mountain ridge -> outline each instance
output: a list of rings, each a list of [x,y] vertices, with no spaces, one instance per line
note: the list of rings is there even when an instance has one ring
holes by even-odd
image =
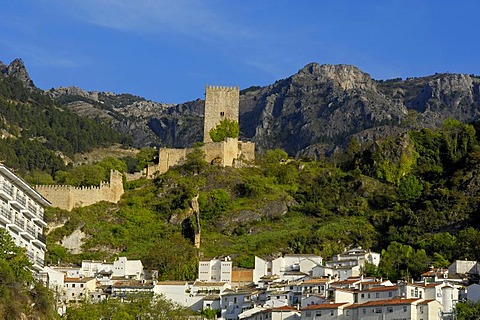
[[[407,79],[376,80],[355,66],[343,64],[333,65],[311,62],[289,77],[262,87],[249,87],[240,92],[240,126],[242,139],[254,141],[259,152],[276,148],[284,149],[292,156],[311,156],[316,158],[333,153],[336,149],[345,147],[353,137],[363,144],[382,138],[387,134],[399,135],[409,129],[418,129],[439,126],[445,119],[452,118],[466,122],[474,121],[480,118],[480,79],[475,75],[446,73]],[[64,107],[80,115],[91,118],[100,118],[120,133],[133,135],[135,147],[153,146],[186,147],[203,139],[203,113],[204,101],[200,99],[177,104],[149,101],[131,94],[118,94],[94,91],[89,92],[75,87],[59,88],[43,91]],[[21,60],[17,59],[12,62],[15,68],[0,64],[2,74],[17,78],[27,84],[32,83]]]

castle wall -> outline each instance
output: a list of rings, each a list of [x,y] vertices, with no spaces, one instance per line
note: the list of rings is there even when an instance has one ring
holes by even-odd
[[[253,142],[245,142],[239,141],[238,144],[238,154],[237,158],[242,160],[245,161],[254,161],[255,159],[255,143]]]
[[[102,201],[106,201],[115,203],[119,201],[124,192],[122,177],[121,173],[117,171],[112,171],[110,175],[110,183],[103,182],[100,186],[86,187],[76,187],[64,185],[37,185],[34,189],[52,203],[52,206],[60,208],[69,211],[76,207],[81,207],[90,205]]]
[[[238,145],[238,139],[232,138],[228,138],[224,141],[220,142],[214,142],[206,143],[203,147],[205,154],[205,160],[209,163],[214,163],[219,164],[223,166],[232,166],[234,161],[237,157]]]
[[[180,164],[186,159],[186,155],[194,149],[186,149],[164,148],[160,148],[159,153],[159,159],[158,170],[160,174],[167,172],[170,167]]]
[[[216,127],[222,120],[227,119],[238,122],[239,116],[239,87],[210,86],[206,86],[205,97],[204,129],[204,143],[212,142],[209,134],[210,130]]]

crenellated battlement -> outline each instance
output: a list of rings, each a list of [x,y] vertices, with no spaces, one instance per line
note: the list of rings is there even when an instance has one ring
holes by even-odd
[[[42,189],[65,190],[80,190],[78,191],[87,190],[99,190],[103,187],[109,187],[111,183],[106,182],[102,182],[99,186],[83,186],[79,187],[68,185],[35,185],[35,189],[37,190]]]
[[[206,93],[207,91],[207,90],[224,91],[224,92],[237,91],[239,92],[240,91],[240,87],[238,86],[226,86],[208,85],[207,83],[206,88]]]
[[[71,211],[75,207],[81,207],[90,205],[101,201],[118,202],[124,192],[123,186],[122,175],[119,171],[111,171],[110,176],[110,181],[101,182],[99,186],[95,186],[79,187],[67,185],[36,185],[34,189],[51,202],[52,206]]]

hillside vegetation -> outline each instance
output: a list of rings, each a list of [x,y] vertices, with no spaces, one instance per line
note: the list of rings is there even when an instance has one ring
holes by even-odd
[[[289,160],[286,153],[280,149],[267,151],[259,162],[243,168],[223,168],[204,164],[199,150],[190,156],[186,163],[152,180],[139,180],[127,183],[127,191],[118,204],[103,203],[67,212],[57,209],[47,209],[48,222],[65,223],[48,235],[48,262],[78,262],[82,259],[109,259],[121,255],[142,260],[147,268],[157,270],[161,279],[195,279],[198,256],[211,257],[222,255],[231,255],[238,267],[253,267],[254,255],[271,257],[287,253],[316,253],[327,259],[349,247],[360,246],[382,253],[382,263],[378,269],[368,267],[368,274],[387,277],[393,279],[417,277],[430,266],[446,267],[455,259],[480,259],[477,248],[480,243],[478,200],[480,156],[476,126],[449,120],[439,129],[427,129],[363,146],[352,139],[346,152],[322,161],[313,161],[309,159]],[[77,228],[88,234],[80,255],[72,255],[58,243]],[[199,194],[201,228],[201,247],[197,250],[192,246],[196,223],[190,207],[191,198]]]
[[[27,88],[19,79],[0,76],[0,130],[2,138],[0,142],[0,160],[6,165],[16,170],[23,175],[31,174],[35,172],[44,172],[55,178],[56,171],[67,169],[65,160],[72,157],[76,153],[83,153],[97,147],[119,143],[128,144],[129,138],[120,134],[98,121],[81,117],[76,114],[57,106],[55,102],[39,90]]]

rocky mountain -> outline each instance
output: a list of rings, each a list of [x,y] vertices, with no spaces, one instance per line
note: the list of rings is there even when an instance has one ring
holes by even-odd
[[[264,87],[252,87],[241,91],[240,102],[240,120],[241,138],[254,141],[259,151],[280,147],[293,156],[308,155],[316,157],[334,152],[336,148],[345,146],[353,136],[362,144],[411,129],[439,126],[447,117],[469,122],[480,118],[480,77],[466,74],[436,74],[431,76],[405,79],[375,80],[355,66],[343,65],[322,65],[310,63],[293,75]],[[129,94],[116,94],[105,92],[87,92],[74,87],[52,89],[46,92],[61,105],[83,116],[102,120],[121,133],[133,135],[135,146],[159,146],[186,147],[197,141],[202,141],[204,101],[199,99],[175,105],[154,102]],[[17,59],[8,66],[0,64],[0,73],[18,78],[28,85],[33,85],[21,60]]]
[[[17,58],[11,62],[8,66],[4,64],[0,60],[0,74],[5,77],[15,78],[23,83],[27,88],[32,89],[36,88],[28,73],[22,60]]]

